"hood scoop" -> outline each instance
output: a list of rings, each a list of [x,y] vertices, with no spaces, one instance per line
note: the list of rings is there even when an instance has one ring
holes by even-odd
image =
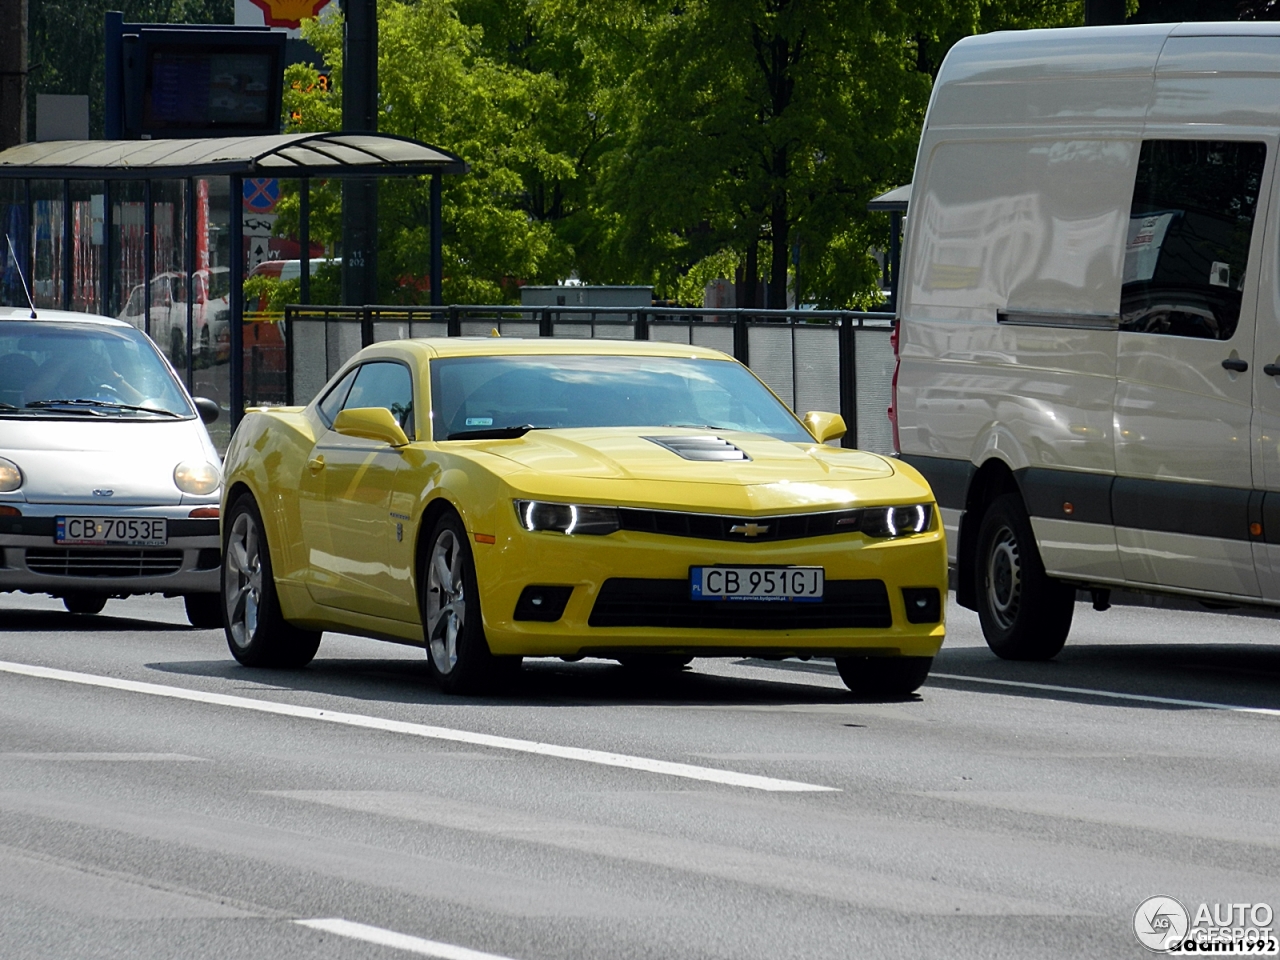
[[[727,440],[714,436],[700,436],[678,435],[664,437],[648,436],[643,438],[664,448],[687,460],[694,461],[715,461],[738,462],[752,460],[745,452]]]

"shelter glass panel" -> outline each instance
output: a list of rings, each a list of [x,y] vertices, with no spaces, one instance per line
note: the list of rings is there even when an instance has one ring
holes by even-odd
[[[283,329],[283,304],[300,302],[302,255],[297,233],[299,225],[298,206],[299,181],[274,178],[247,178],[243,181],[242,222],[245,251],[245,290],[243,331],[245,403],[251,405],[287,403],[287,362]]]
[[[74,180],[69,183],[71,204],[72,230],[70,308],[75,311],[98,314],[103,314],[105,305],[103,298],[105,191],[103,181]]]
[[[185,182],[181,180],[155,180],[151,186],[152,224],[152,274],[149,288],[150,336],[170,358],[181,377],[186,381],[188,368],[188,344],[192,342],[189,319],[194,323],[194,314],[189,318],[188,309],[185,221]]]
[[[145,331],[147,311],[145,284],[145,187],[142,181],[119,181],[111,184],[111,214],[109,262],[112,273],[110,289],[112,294],[106,312]]]
[[[64,223],[63,180],[35,180],[31,182],[32,226],[31,234],[32,276],[32,293],[36,306],[54,309],[61,308],[64,273]]]
[[[7,306],[27,306],[27,301],[23,286],[23,277],[30,277],[30,248],[28,242],[25,183],[21,180],[0,179],[0,223],[3,227],[5,236],[0,254],[3,258],[4,268],[0,278],[0,304]]]
[[[231,210],[229,177],[196,179],[194,200],[195,214],[194,243],[195,255],[193,289],[193,394],[213,399],[223,412],[217,421],[209,425],[209,432],[219,451],[224,453],[230,438],[230,340],[229,307],[231,251],[230,220]]]

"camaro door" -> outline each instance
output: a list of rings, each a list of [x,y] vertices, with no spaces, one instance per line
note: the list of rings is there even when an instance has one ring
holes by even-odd
[[[397,588],[388,561],[388,551],[397,534],[397,523],[389,514],[391,493],[402,452],[384,441],[343,435],[331,428],[318,439],[306,468],[311,477],[307,481],[318,494],[316,518],[325,528],[307,540],[312,569],[308,588],[317,602],[341,609],[382,617],[397,617],[405,592]],[[407,365],[388,360],[366,363],[359,368],[340,409],[382,407],[390,411],[409,436],[413,436],[412,379]]]
[[[1253,480],[1250,451],[1253,381],[1254,319],[1261,243],[1258,211],[1265,210],[1268,143],[1250,140],[1150,139],[1143,142],[1131,211],[1120,312],[1116,406],[1116,478],[1112,492],[1112,509],[1125,579],[1141,583],[1240,596],[1259,594],[1248,530]]]

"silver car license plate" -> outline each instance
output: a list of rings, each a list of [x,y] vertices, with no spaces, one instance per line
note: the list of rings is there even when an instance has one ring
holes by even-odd
[[[162,518],[98,517],[82,516],[56,516],[55,540],[58,544],[73,545],[117,545],[162,546],[167,545],[167,520]]]
[[[816,602],[822,600],[824,585],[824,567],[707,566],[690,568],[691,599],[706,601],[762,600],[767,601]]]

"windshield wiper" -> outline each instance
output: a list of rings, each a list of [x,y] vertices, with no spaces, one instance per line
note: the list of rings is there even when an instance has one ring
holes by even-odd
[[[89,407],[142,412],[150,414],[156,414],[174,418],[182,418],[182,414],[170,410],[81,398],[73,399],[53,399],[33,401],[26,404],[25,408],[44,409],[63,407],[69,407],[73,409],[81,409]]]
[[[500,427],[491,427],[450,433],[446,439],[451,440],[506,439],[519,438],[531,430],[544,429],[531,424],[525,424]]]
[[[16,410],[20,409],[20,408],[12,404],[5,402],[0,401],[0,410]]]

